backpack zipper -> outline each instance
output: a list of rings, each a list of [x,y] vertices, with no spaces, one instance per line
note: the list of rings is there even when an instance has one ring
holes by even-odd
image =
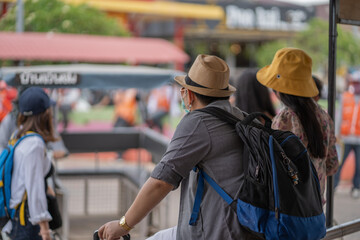
[[[257,165],[255,171],[255,177],[258,182],[259,180],[259,175],[260,165]]]
[[[295,186],[296,185],[299,183],[299,179],[298,176],[297,171],[294,170],[290,165],[291,160],[287,157],[285,153],[282,150],[281,155],[283,157],[283,161],[282,161],[286,168],[288,176],[289,176]]]

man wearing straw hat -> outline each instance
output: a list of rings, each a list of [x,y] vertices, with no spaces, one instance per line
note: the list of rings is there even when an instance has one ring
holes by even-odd
[[[176,189],[181,184],[181,190],[180,209],[177,227],[161,231],[149,239],[175,239],[179,240],[204,239],[244,239],[247,233],[239,224],[236,213],[220,196],[213,188],[205,184],[201,205],[196,220],[190,220],[197,186],[198,172],[193,171],[195,166],[199,166],[212,178],[230,195],[235,196],[239,185],[243,179],[242,159],[243,151],[243,144],[237,134],[234,127],[222,121],[211,115],[195,110],[212,106],[226,110],[241,119],[244,117],[240,109],[230,106],[229,97],[236,89],[229,84],[229,68],[223,60],[217,57],[208,55],[198,55],[187,76],[178,76],[174,78],[182,87],[180,91],[184,108],[187,113],[180,122],[168,147],[160,163],[156,166],[147,182],[143,186],[131,207],[121,219],[106,223],[99,230],[100,238],[109,240],[116,239],[126,234],[150,212],[170,191]]]

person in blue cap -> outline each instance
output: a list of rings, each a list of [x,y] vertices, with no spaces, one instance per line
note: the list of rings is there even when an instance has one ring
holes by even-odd
[[[19,99],[18,99],[21,95],[28,87],[20,87],[18,90],[18,97],[13,100],[13,107],[12,111],[5,116],[0,125],[0,152],[7,147],[9,141],[12,135],[17,129],[16,123],[19,110]],[[47,142],[47,149],[52,152],[54,160],[57,160],[67,156],[69,152],[64,143],[59,133],[56,128],[56,113],[53,116],[53,123],[55,132],[56,140],[55,142]],[[54,114],[56,111],[56,101],[51,101],[52,108]]]
[[[50,141],[55,141],[53,125],[50,99],[43,89],[36,87],[30,87],[23,92],[19,98],[19,115],[17,120],[18,130],[13,138],[16,140],[29,133],[36,133],[41,136],[29,136],[19,143],[14,152],[10,207],[16,209],[15,217],[4,227],[3,231],[8,232],[11,239],[16,239],[51,240],[51,231],[49,227],[49,222],[52,218],[48,210],[46,194],[46,177],[52,170],[51,160],[46,155],[46,143]],[[24,211],[16,207],[23,203],[25,204]]]

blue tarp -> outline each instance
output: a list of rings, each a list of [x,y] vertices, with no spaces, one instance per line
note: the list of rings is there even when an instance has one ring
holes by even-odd
[[[20,86],[37,86],[47,88],[58,88],[71,87],[80,88],[101,89],[130,88],[149,89],[158,87],[165,84],[173,81],[174,76],[186,74],[182,72],[174,70],[157,68],[153,67],[137,66],[109,65],[83,64],[73,64],[71,65],[46,65],[38,66],[16,67],[4,67],[0,69],[0,79],[5,80],[8,85],[19,87]]]

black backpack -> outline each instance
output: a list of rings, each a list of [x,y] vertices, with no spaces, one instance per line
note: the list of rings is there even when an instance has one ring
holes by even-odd
[[[247,229],[255,236],[264,239],[307,239],[311,240],[320,239],[326,235],[325,216],[323,212],[318,176],[305,147],[299,138],[291,132],[271,129],[271,120],[265,115],[261,113],[250,114],[241,120],[228,112],[216,107],[208,107],[198,110],[212,115],[234,126],[244,145],[243,157],[244,183],[240,184],[238,192],[234,197],[229,195],[210,177],[199,167],[199,178],[190,225],[195,225],[200,207],[205,179],[236,212],[240,225]],[[260,116],[265,119],[265,124],[255,123],[254,119]]]

